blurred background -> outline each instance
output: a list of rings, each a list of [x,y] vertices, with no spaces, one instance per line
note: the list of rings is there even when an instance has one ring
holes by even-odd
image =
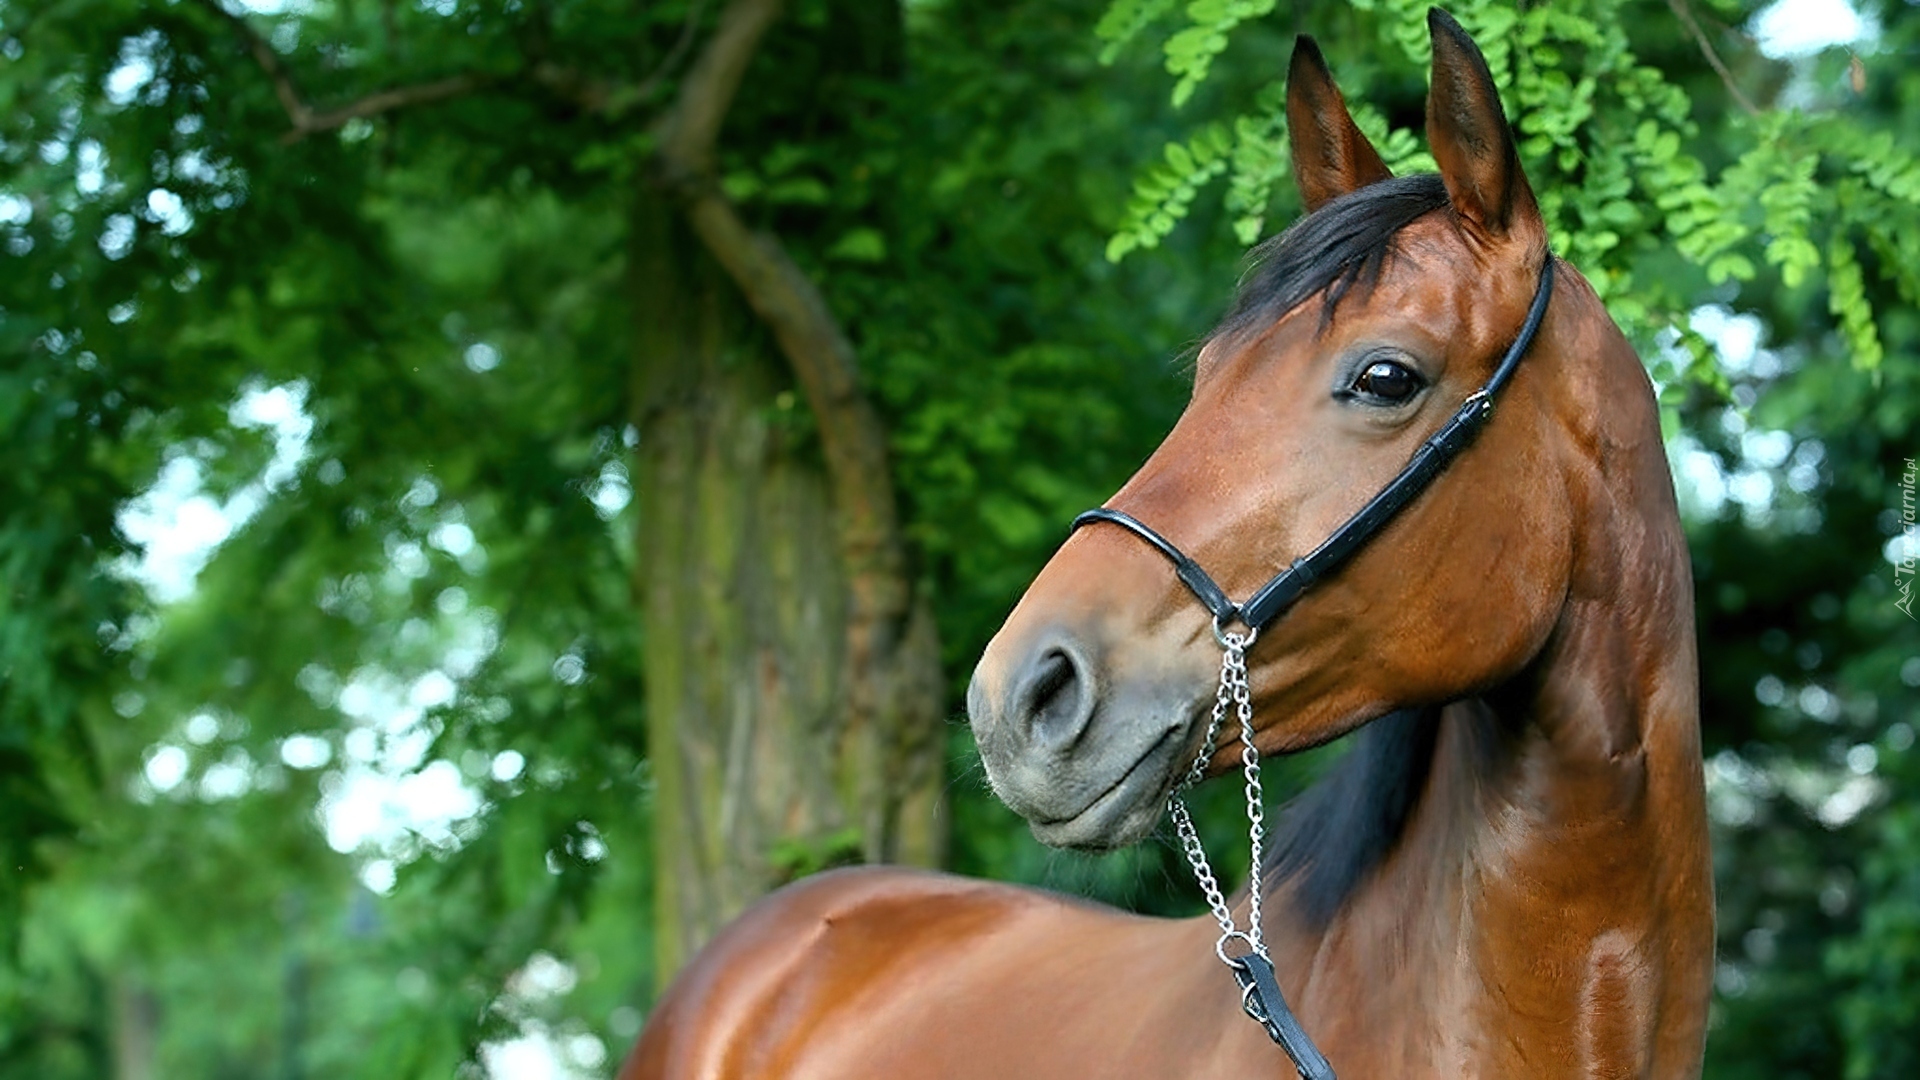
[[[1363,125],[1397,169],[1424,168],[1425,5],[1397,0],[1007,0],[0,0],[0,1074],[3,1078],[607,1077],[668,977],[723,922],[768,889],[827,866],[888,859],[1037,884],[1161,914],[1202,910],[1167,836],[1099,860],[1046,851],[986,791],[961,708],[971,662],[1079,509],[1099,503],[1154,447],[1183,404],[1190,350],[1227,304],[1247,246],[1295,217],[1280,96],[1293,34],[1316,33]],[[1465,0],[1452,8],[1488,51],[1559,250],[1595,282],[1657,382],[1695,559],[1721,934],[1709,1077],[1920,1076],[1920,625],[1912,618],[1914,461],[1920,444],[1920,9],[1908,0]],[[1245,873],[1234,790],[1202,794],[1202,821],[1230,878]],[[1307,783],[1340,746],[1270,765],[1275,802]]]

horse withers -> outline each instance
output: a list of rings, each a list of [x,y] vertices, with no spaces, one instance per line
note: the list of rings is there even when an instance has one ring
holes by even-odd
[[[1484,58],[1456,22],[1435,10],[1428,134],[1439,175],[1393,178],[1354,122],[1310,38],[1297,43],[1286,89],[1294,169],[1309,215],[1260,250],[1234,309],[1199,352],[1191,403],[1157,452],[1045,567],[986,650],[969,689],[969,714],[993,789],[1049,844],[1104,851],[1145,837],[1186,780],[1354,734],[1354,745],[1325,778],[1281,811],[1256,882],[1223,904],[1222,925],[1254,926],[1299,1027],[1344,1079],[1698,1077],[1713,969],[1712,894],[1699,739],[1689,565],[1646,373],[1589,285],[1553,255]],[[775,894],[734,923],[683,972],[657,1008],[621,1076],[631,1080],[1291,1077],[1290,1053],[1242,1011],[1268,999],[1220,966],[1214,921],[1140,918],[1038,891],[920,872],[874,869],[820,875]],[[1285,603],[1233,603],[1274,578]],[[1220,956],[1244,960],[1246,936]]]

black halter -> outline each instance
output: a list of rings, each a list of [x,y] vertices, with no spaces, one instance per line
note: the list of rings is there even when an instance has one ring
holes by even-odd
[[[1465,400],[1451,418],[1416,451],[1403,470],[1361,509],[1315,549],[1275,576],[1243,603],[1236,605],[1199,565],[1153,529],[1124,512],[1104,507],[1084,511],[1072,521],[1070,532],[1093,522],[1107,521],[1130,530],[1171,561],[1177,575],[1214,617],[1217,633],[1235,618],[1258,632],[1293,605],[1311,586],[1329,575],[1371,540],[1463,451],[1492,416],[1495,399],[1507,383],[1541,327],[1553,290],[1554,260],[1549,251],[1541,269],[1540,282],[1518,334],[1488,381]]]

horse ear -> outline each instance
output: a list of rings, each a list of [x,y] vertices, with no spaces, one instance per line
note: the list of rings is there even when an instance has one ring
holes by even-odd
[[[1301,34],[1296,40],[1288,74],[1286,108],[1294,174],[1307,210],[1312,211],[1334,198],[1392,176],[1376,150],[1356,126],[1313,37]]]
[[[1516,146],[1485,58],[1472,39],[1451,15],[1436,6],[1428,11],[1433,50],[1427,125],[1428,140],[1457,216],[1491,237],[1501,237],[1522,228],[1545,227],[1519,161]]]

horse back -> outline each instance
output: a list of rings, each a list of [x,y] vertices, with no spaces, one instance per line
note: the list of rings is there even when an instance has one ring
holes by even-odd
[[[969,952],[1041,908],[1092,911],[1091,906],[1008,886],[907,869],[862,867],[817,874],[768,896],[728,927],[688,965],[663,996],[619,1075],[620,1080],[730,1080],[805,1074],[801,1056],[814,1057],[837,1035],[858,1036],[862,1014],[885,1011],[889,997],[946,967],[951,957]]]

